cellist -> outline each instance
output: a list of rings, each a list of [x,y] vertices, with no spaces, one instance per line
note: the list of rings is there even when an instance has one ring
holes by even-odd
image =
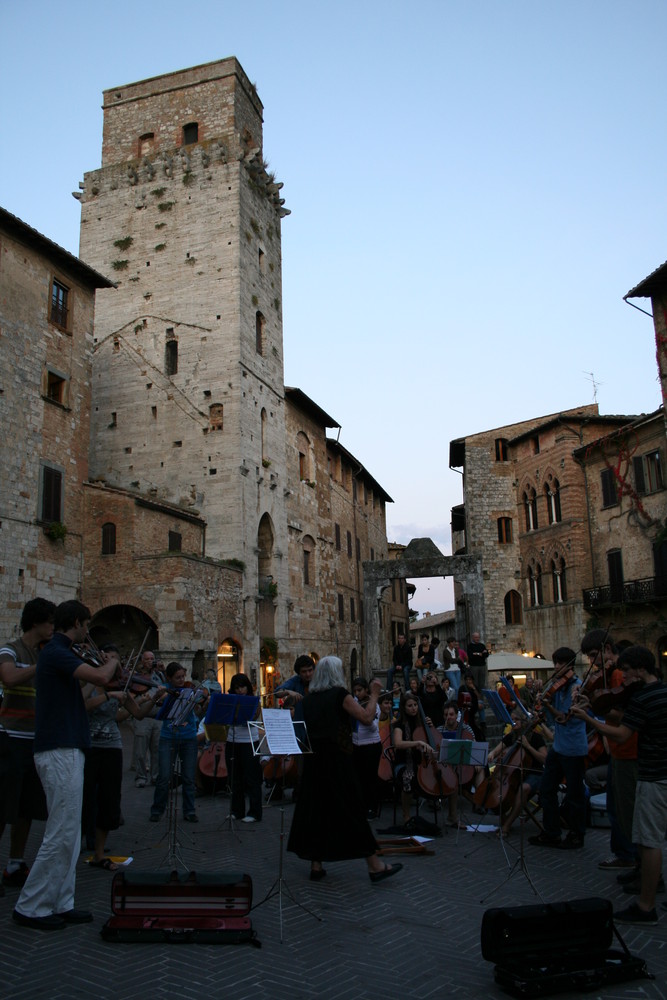
[[[525,717],[518,708],[511,712],[512,726],[497,745],[489,754],[489,763],[504,761],[500,766],[512,768],[512,773],[519,778],[510,777],[516,791],[510,810],[503,818],[502,809],[500,829],[502,836],[508,836],[511,827],[525,805],[539,790],[544,764],[547,754],[547,746],[539,728],[534,728],[526,734],[524,724]],[[519,744],[523,754],[513,753],[508,762],[508,751]]]

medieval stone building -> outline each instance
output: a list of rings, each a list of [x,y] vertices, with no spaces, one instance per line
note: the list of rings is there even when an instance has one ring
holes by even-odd
[[[125,619],[150,628],[161,648],[191,666],[199,663],[254,672],[265,690],[303,651],[338,652],[352,671],[363,664],[362,561],[386,557],[385,492],[360,463],[325,432],[339,426],[301,391],[284,387],[281,270],[282,185],[267,170],[262,151],[262,103],[238,62],[233,58],[105,91],[102,166],[86,175],[81,186],[81,255],[117,284],[98,296],[93,356],[93,396],[88,503],[92,519],[84,590],[111,632]],[[104,527],[117,538],[114,554],[105,551]],[[383,644],[390,647],[390,615]]]
[[[585,474],[573,452],[628,422],[631,417],[599,415],[596,403],[473,435],[450,442],[450,467],[463,470],[464,502],[452,510],[453,552],[480,556],[483,568],[486,629],[483,638],[491,649],[537,653],[547,657],[561,644],[576,648],[586,626],[583,591],[592,585]],[[480,627],[470,616],[465,599],[457,587],[457,636],[468,636]]]
[[[96,288],[109,288],[112,282],[9,213],[0,208],[0,409],[2,416],[2,475],[0,479],[0,626],[6,639],[17,634],[22,606],[37,595],[57,601],[78,597],[81,583],[81,556],[84,532],[84,508],[81,483],[87,479],[90,414],[90,363]]]

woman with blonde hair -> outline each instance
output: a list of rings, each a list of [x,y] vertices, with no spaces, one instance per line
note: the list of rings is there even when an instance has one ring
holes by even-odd
[[[395,874],[403,867],[399,864],[385,865],[377,853],[377,844],[366,818],[366,811],[352,756],[352,719],[368,726],[375,717],[378,698],[382,686],[378,680],[371,681],[369,702],[363,708],[346,689],[341,660],[333,655],[319,659],[307,698],[303,701],[304,717],[313,753],[305,755],[303,776],[288,842],[288,850],[311,862],[310,879],[319,882],[326,874],[321,862],[365,858],[371,882],[378,882]]]

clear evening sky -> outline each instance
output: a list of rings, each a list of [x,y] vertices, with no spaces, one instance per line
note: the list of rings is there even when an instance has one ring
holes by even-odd
[[[2,0],[0,14],[3,146],[0,158],[0,204],[73,253],[78,253],[79,205],[71,196],[85,172],[101,164],[101,90],[235,54],[256,86],[265,109],[264,150],[292,213],[283,223],[285,383],[299,386],[342,424],[341,439],[396,501],[387,510],[389,539],[403,542],[427,534],[448,553],[450,508],[461,499],[460,475],[447,469],[451,438],[593,401],[592,371],[602,413],[648,413],[660,404],[651,320],[621,301],[627,291],[667,258],[665,214],[667,3],[663,0],[442,0],[435,2],[281,0],[85,3],[76,0]],[[435,612],[452,605],[448,590],[419,584],[413,607]]]

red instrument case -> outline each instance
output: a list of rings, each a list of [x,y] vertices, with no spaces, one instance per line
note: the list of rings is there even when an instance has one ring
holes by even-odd
[[[111,897],[112,915],[101,930],[103,939],[116,942],[237,944],[248,942],[258,945],[249,915],[252,903],[252,879],[245,873],[199,873],[119,871],[112,880]]]

